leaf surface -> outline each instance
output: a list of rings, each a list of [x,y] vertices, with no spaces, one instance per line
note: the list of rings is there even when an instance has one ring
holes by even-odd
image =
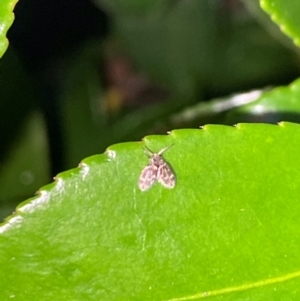
[[[106,153],[85,159],[79,168],[67,171],[58,175],[55,182],[41,189],[38,196],[20,205],[16,213],[0,229],[1,300],[86,300],[199,300],[210,295],[210,300],[300,300],[300,263],[299,259],[300,237],[300,161],[299,156],[300,138],[300,125],[289,123],[278,125],[256,124],[240,124],[235,127],[207,125],[203,129],[177,130],[166,136],[147,136],[144,143],[151,150],[157,152],[166,146],[174,145],[162,155],[176,173],[177,183],[174,189],[166,189],[158,183],[144,193],[137,187],[139,175],[149,160],[143,152],[144,142],[125,143],[111,146]]]
[[[1,58],[6,50],[8,45],[8,41],[6,35],[7,32],[9,28],[13,22],[14,18],[13,10],[15,6],[18,1],[16,0],[1,0],[0,3],[0,58]]]
[[[300,46],[300,21],[299,17],[300,9],[300,2],[297,0],[291,0],[287,1],[281,0],[260,0],[261,7],[271,16],[272,20],[278,24],[283,32],[289,36],[293,39],[296,45]]]
[[[236,109],[229,112],[226,119],[226,123],[231,124],[237,123],[242,121],[245,122],[263,122],[276,123],[282,121],[290,121],[300,123],[300,104],[299,100],[300,96],[300,80],[298,79],[292,83],[288,86],[278,87],[270,91],[265,92],[256,100],[248,104],[241,106]]]

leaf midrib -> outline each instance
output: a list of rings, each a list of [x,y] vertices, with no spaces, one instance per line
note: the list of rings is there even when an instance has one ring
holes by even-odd
[[[236,292],[244,291],[255,288],[283,282],[300,277],[300,271],[296,271],[296,272],[286,274],[282,276],[278,277],[269,278],[250,283],[224,288],[219,289],[211,291],[203,292],[188,296],[176,298],[165,300],[166,301],[184,301],[202,299],[208,297],[216,296]]]

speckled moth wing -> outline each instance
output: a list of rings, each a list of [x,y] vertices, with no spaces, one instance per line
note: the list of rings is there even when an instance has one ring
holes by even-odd
[[[157,178],[158,169],[157,166],[150,164],[143,169],[139,179],[139,187],[141,191],[145,191],[147,190],[153,185]]]
[[[157,178],[158,182],[162,184],[165,187],[170,189],[174,188],[174,187],[176,183],[176,179],[174,174],[172,170],[169,165],[165,162],[163,164],[159,166],[157,174]]]

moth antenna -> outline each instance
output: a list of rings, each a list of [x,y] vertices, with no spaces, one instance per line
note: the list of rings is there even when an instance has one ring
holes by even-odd
[[[162,149],[158,152],[159,157],[160,156],[166,151],[174,145],[172,144]]]
[[[144,146],[144,152],[150,159],[152,157],[154,153],[148,148],[148,147]]]

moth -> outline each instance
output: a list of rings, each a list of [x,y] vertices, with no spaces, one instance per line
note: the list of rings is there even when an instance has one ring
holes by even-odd
[[[176,182],[176,178],[174,173],[171,167],[165,161],[162,156],[164,152],[172,146],[169,146],[162,149],[157,153],[154,153],[145,147],[145,152],[147,156],[148,156],[150,160],[147,166],[143,169],[139,178],[138,185],[141,191],[145,191],[152,187],[152,186],[156,181],[165,187],[169,189],[174,189]]]

